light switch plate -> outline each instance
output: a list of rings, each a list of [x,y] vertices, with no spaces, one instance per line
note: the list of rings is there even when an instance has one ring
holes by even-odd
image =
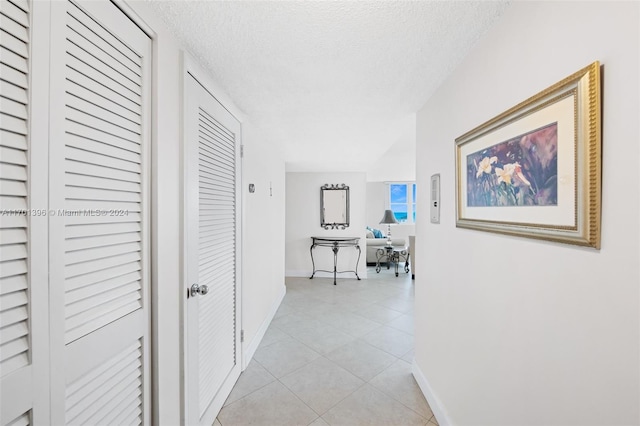
[[[430,205],[430,219],[431,223],[436,223],[436,224],[440,222],[440,174],[435,174],[431,176]]]

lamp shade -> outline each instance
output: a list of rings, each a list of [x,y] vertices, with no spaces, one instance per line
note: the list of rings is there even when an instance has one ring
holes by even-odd
[[[385,224],[395,224],[399,223],[396,219],[396,218],[392,210],[389,209],[385,210],[384,215],[380,222],[378,223]]]

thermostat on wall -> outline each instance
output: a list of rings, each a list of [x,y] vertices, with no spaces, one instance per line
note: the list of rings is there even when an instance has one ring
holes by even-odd
[[[431,223],[439,223],[440,211],[440,174],[435,174],[431,176],[430,205],[430,219]]]

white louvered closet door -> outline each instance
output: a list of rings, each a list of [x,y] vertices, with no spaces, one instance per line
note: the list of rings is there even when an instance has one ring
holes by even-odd
[[[185,131],[186,135],[186,247],[187,283],[190,288],[194,283],[209,290],[191,294],[187,301],[187,420],[189,424],[211,425],[240,374],[239,279],[238,244],[240,235],[239,157],[240,123],[189,74],[186,83]]]
[[[60,367],[52,370],[52,424],[91,425],[122,424],[150,424],[149,411],[149,279],[149,182],[150,52],[151,42],[144,32],[113,4],[107,1],[52,2],[51,71],[50,207],[57,215],[50,218],[51,363]]]
[[[46,179],[46,138],[34,138],[30,129],[32,125],[32,78],[31,74],[32,28],[33,16],[30,2],[23,0],[1,0],[0,5],[0,397],[0,425],[24,425],[36,423],[46,423],[48,414],[47,303],[46,252],[40,244],[46,244],[46,189],[42,186]],[[33,179],[43,165],[45,173]]]

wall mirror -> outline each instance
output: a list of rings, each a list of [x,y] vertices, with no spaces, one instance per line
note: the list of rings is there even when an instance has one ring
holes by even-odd
[[[344,184],[332,185],[325,184],[321,188],[320,194],[321,210],[321,226],[325,229],[346,229],[349,225],[349,187]]]

